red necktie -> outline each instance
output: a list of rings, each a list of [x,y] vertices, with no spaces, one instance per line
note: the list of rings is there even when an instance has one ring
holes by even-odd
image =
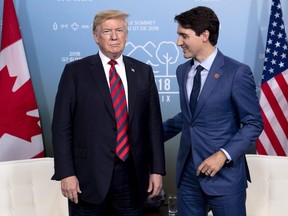
[[[116,123],[117,123],[116,154],[120,159],[124,161],[128,158],[130,147],[128,140],[128,116],[126,99],[124,87],[122,83],[121,79],[116,70],[115,65],[118,63],[114,60],[108,61],[111,66],[109,73],[109,79],[111,96],[114,110],[115,114]]]

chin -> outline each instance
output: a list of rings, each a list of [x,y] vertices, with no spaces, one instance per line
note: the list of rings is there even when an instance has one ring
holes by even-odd
[[[193,56],[189,55],[184,53],[184,58],[189,59],[189,58],[193,58]]]

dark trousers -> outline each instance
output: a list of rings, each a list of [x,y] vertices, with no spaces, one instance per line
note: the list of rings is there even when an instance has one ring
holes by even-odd
[[[80,200],[78,204],[73,203],[69,200],[69,215],[72,216],[141,216],[142,206],[139,197],[134,165],[133,161],[130,156],[125,162],[123,162],[117,158],[115,160],[114,167],[113,176],[110,188],[106,198],[101,204],[93,204],[85,202]]]
[[[211,196],[205,193],[202,189],[196,176],[196,171],[193,163],[191,155],[187,160],[186,163],[177,192],[178,200],[178,216],[207,216],[208,211],[212,210],[214,216],[246,216],[246,210],[245,206],[246,196],[246,190],[239,193],[235,194],[220,196]]]

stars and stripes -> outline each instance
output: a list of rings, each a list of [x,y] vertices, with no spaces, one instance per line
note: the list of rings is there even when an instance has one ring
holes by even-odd
[[[288,45],[286,35],[284,22],[282,16],[282,9],[280,0],[272,0],[270,19],[268,30],[267,40],[265,52],[265,58],[262,79],[260,98],[260,104],[262,111],[262,116],[264,123],[264,129],[258,140],[256,149],[258,154],[286,156],[288,155],[288,80]]]

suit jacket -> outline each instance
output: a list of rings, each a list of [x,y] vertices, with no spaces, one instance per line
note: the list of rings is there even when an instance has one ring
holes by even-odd
[[[186,88],[187,75],[191,67],[191,61],[188,61],[177,68],[177,78],[179,86],[180,104],[181,112],[173,118],[167,120],[164,124],[164,139],[167,140],[182,131],[176,169],[176,181],[178,186],[188,154],[191,148],[195,170],[207,158],[222,148],[226,150],[232,158],[232,162],[224,164],[223,168],[212,178],[202,175],[198,177],[201,187],[207,194],[214,195],[225,195],[239,192],[244,190],[247,186],[247,181],[250,177],[245,157],[245,153],[249,146],[252,145],[260,134],[263,128],[260,109],[255,89],[254,79],[250,67],[223,55],[219,50],[211,67],[206,81],[200,94],[193,118],[191,116]]]
[[[55,163],[55,173],[52,179],[57,180],[70,176],[76,175],[79,179],[82,200],[93,203],[101,203],[107,194],[110,184],[112,176],[114,164],[116,140],[116,123],[109,88],[102,63],[98,54],[96,54],[68,64],[65,67],[59,85],[55,103],[52,127],[53,142]],[[158,93],[154,79],[154,75],[151,66],[129,57],[123,56],[126,72],[128,84],[129,136],[129,140],[131,147],[131,154],[134,160],[140,195],[144,199],[147,195],[150,172],[165,175],[164,147],[163,143],[162,120]]]

